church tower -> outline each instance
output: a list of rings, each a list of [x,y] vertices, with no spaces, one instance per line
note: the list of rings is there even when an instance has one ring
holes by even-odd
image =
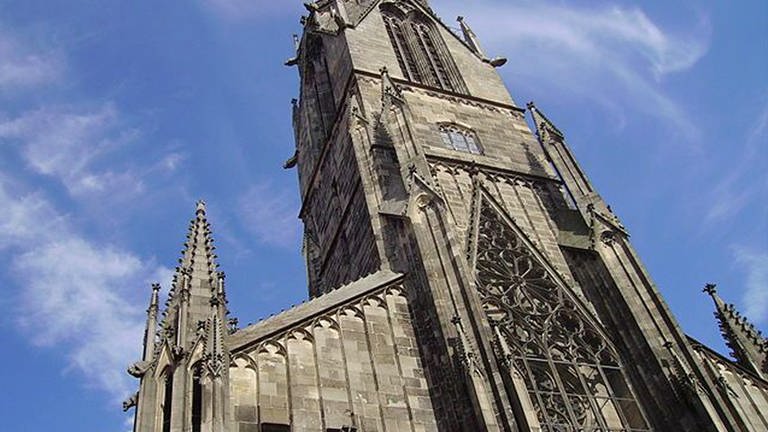
[[[752,345],[738,349],[741,365],[725,359],[684,334],[631,245],[628,231],[602,198],[578,164],[561,131],[533,103],[523,107],[512,98],[496,70],[508,60],[487,55],[468,21],[460,17],[456,32],[439,19],[426,0],[324,0],[308,3],[295,55],[285,63],[298,69],[301,93],[292,103],[296,150],[284,167],[297,169],[310,301],[228,335],[222,274],[216,270],[204,206],[200,205],[157,338],[157,295],[155,289],[149,311],[145,356],[130,371],[141,379],[135,432],[238,431],[414,431],[574,431],[755,431],[768,429],[768,383],[755,358],[766,358],[761,336],[749,332]]]
[[[536,132],[532,133],[525,119],[525,110],[511,98],[495,69],[506,61],[488,57],[468,23],[459,17],[460,35],[451,30],[433,13],[426,1],[337,1],[311,3],[296,60],[301,78],[301,96],[294,111],[305,242],[311,297],[384,267],[408,275],[407,290],[430,386],[438,395],[434,408],[442,430],[574,430],[588,426],[605,430],[741,430],[714,385],[701,371],[690,345],[631,246],[627,231],[596,191],[576,161],[559,129],[531,103],[528,107]]]

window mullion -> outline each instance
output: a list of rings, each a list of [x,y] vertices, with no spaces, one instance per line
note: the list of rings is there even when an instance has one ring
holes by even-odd
[[[568,394],[562,381],[559,373],[557,369],[556,365],[550,355],[547,355],[546,361],[549,367],[557,386],[560,394],[563,399],[564,404],[569,416],[571,420],[573,427],[578,427],[578,421],[576,416],[569,402]]]
[[[536,398],[536,402],[544,420],[544,422],[539,423],[545,423],[548,429],[551,429],[551,426],[553,423],[545,407],[546,407],[542,399],[540,394],[540,390],[536,386],[536,381],[526,358],[519,358],[519,361],[521,361],[525,369],[525,373],[528,377],[528,382],[533,384],[528,388],[529,393],[533,393],[534,397]]]
[[[631,426],[629,421],[624,412],[624,410],[619,402],[619,399],[611,383],[608,379],[607,374],[605,374],[602,367],[600,367],[599,370],[610,396],[610,401],[614,404],[616,411],[619,416],[622,423],[627,430],[631,430]]]
[[[404,35],[411,48],[413,54],[414,60],[422,78],[420,81],[427,84],[436,85],[429,66],[429,60],[425,58],[425,54],[421,40],[421,37],[416,27],[418,25],[411,21],[408,25],[404,25]]]
[[[393,18],[386,18],[392,42],[399,57],[400,65],[403,70],[403,75],[409,80],[413,80],[414,77],[407,59],[407,54],[403,46],[402,35],[402,27],[399,22],[394,22]]]
[[[597,422],[599,423],[600,427],[607,431],[609,430],[607,422],[603,413],[596,401],[596,396],[590,393],[584,375],[581,370],[577,363],[576,373],[584,390],[585,395],[596,417]],[[598,372],[600,368],[598,365],[594,365],[594,367]]]
[[[444,63],[432,36],[430,33],[430,29],[426,26],[422,25],[420,27],[422,34],[422,38],[426,54],[430,62],[431,69],[433,72],[434,78],[437,82],[437,85],[446,90],[453,90],[450,82],[445,75],[447,72],[445,69]]]

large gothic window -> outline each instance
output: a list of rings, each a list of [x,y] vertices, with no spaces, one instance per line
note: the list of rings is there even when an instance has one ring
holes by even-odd
[[[536,415],[525,419],[530,429],[550,432],[603,431],[650,431],[649,426],[631,390],[616,352],[586,313],[555,279],[517,232],[486,199],[482,198],[477,230],[476,259],[476,278],[485,310],[495,332],[497,355],[506,370],[511,393],[525,406],[533,406]]]
[[[405,78],[411,81],[453,92],[466,92],[465,86],[434,23],[420,11],[406,3],[382,5],[382,13],[386,29],[400,67]]]

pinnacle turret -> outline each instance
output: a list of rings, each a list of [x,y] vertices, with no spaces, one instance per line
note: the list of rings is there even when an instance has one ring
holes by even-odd
[[[537,108],[533,102],[528,102],[527,107],[531,113],[534,123],[535,128],[541,139],[543,134],[550,133],[561,139],[565,138],[564,134],[556,127],[552,121],[548,119],[546,115]]]
[[[164,336],[174,345],[184,349],[189,349],[197,336],[197,327],[209,319],[212,306],[212,297],[221,300],[224,316],[226,316],[226,297],[224,293],[223,280],[216,261],[215,249],[211,227],[207,219],[207,208],[204,201],[198,201],[196,205],[195,216],[190,222],[186,240],[173,281],[163,318]]]
[[[158,418],[173,430],[207,430],[213,432],[223,432],[227,423],[226,405],[228,400],[228,372],[230,357],[224,341],[227,331],[228,315],[223,272],[218,271],[211,227],[207,219],[205,202],[199,201],[196,205],[194,217],[190,223],[186,240],[161,319],[159,338],[157,339],[160,285],[153,284],[146,326],[144,359],[128,367],[128,373],[141,380],[138,394],[125,402],[125,407],[138,407],[134,431],[141,432],[156,430]],[[187,421],[183,413],[194,413]],[[202,424],[210,425],[207,429],[199,429]],[[193,429],[186,428],[190,421]]]
[[[711,296],[714,302],[716,309],[715,315],[719,322],[721,332],[728,346],[732,351],[732,355],[740,365],[756,373],[764,379],[768,376],[768,341],[759,330],[737,311],[734,305],[725,303],[718,293],[716,285],[707,283],[703,291]]]
[[[145,331],[144,348],[144,352],[143,361],[152,361],[155,346],[155,337],[157,329],[157,325],[159,306],[159,292],[161,288],[160,284],[154,283],[152,286],[152,293],[151,293],[149,306],[147,310],[147,318]]]

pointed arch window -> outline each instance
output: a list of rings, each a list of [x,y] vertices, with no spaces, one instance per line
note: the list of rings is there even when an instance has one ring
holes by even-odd
[[[202,367],[198,364],[193,368],[192,389],[192,412],[191,416],[192,426],[192,432],[201,432],[202,422],[203,393],[202,376]]]
[[[483,152],[476,135],[473,131],[454,124],[447,123],[439,125],[440,133],[443,146],[449,149],[474,154],[483,154]]]
[[[399,64],[405,77],[412,81],[421,82],[423,81],[413,50],[407,39],[402,19],[393,14],[384,14],[384,20],[386,29],[392,44]]]
[[[466,92],[466,87],[460,77],[458,70],[450,57],[449,52],[437,29],[431,19],[415,8],[404,4],[385,4],[381,9],[385,27],[400,67],[405,78],[411,81],[453,92]]]
[[[162,432],[170,432],[171,430],[172,411],[173,391],[173,371],[169,368],[164,374],[164,389],[162,411]]]
[[[626,373],[612,345],[573,297],[562,287],[520,234],[487,197],[481,197],[477,226],[475,260],[477,287],[490,323],[494,330],[496,355],[506,373],[505,380],[511,396],[534,408],[535,414],[523,419],[530,429],[546,432],[605,431],[639,432],[651,430],[629,384]]]

